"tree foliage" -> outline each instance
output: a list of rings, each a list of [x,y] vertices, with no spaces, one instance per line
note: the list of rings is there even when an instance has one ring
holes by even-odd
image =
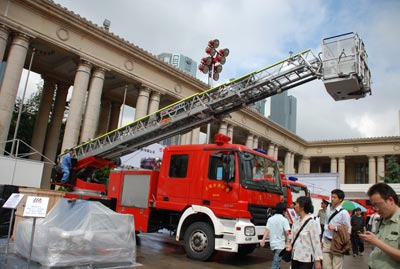
[[[386,176],[382,177],[386,183],[400,183],[400,164],[399,164],[397,156],[393,155],[392,155],[387,158],[387,160],[385,174],[385,175]]]
[[[7,140],[13,140],[14,136],[19,114],[20,108],[22,105],[21,115],[16,136],[16,139],[23,140],[26,144],[30,145],[32,140],[35,124],[36,118],[38,114],[41,96],[42,92],[42,88],[39,88],[39,90],[31,95],[27,100],[23,103],[21,98],[17,97],[15,104],[9,131]],[[20,144],[18,150],[18,154],[24,153],[28,153],[30,151],[29,147],[23,144]],[[6,152],[10,152],[12,147],[11,143],[7,143],[6,148]]]
[[[101,183],[107,186],[106,187],[107,189],[108,185],[108,181],[111,168],[107,165],[107,166],[101,168],[95,172],[94,177],[97,181],[97,183]]]

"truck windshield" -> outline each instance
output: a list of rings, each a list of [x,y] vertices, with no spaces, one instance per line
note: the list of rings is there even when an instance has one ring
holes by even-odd
[[[307,189],[307,187],[294,185],[295,184],[289,184],[291,190],[292,196],[292,201],[296,201],[298,197],[303,196],[309,196]]]
[[[241,183],[244,187],[249,189],[266,190],[272,190],[281,191],[281,184],[279,168],[276,162],[265,157],[261,155],[254,154],[249,152],[239,152],[240,166],[240,173]]]

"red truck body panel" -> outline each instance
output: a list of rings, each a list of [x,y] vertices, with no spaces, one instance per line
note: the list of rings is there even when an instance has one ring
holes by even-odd
[[[211,209],[215,216],[221,218],[236,219],[241,218],[252,219],[249,209],[249,205],[264,207],[275,207],[276,203],[282,200],[282,194],[278,191],[272,192],[247,189],[242,186],[239,176],[239,165],[237,151],[247,151],[253,154],[262,155],[261,153],[251,150],[242,145],[222,144],[224,145],[209,144],[211,145],[191,145],[169,146],[165,148],[160,171],[150,170],[111,170],[108,188],[108,199],[116,199],[116,211],[134,215],[136,231],[147,232],[150,216],[153,211],[169,211],[181,213],[187,208],[193,205],[205,206]],[[222,179],[218,180],[209,178],[209,165],[211,155],[218,152],[231,152],[235,154],[235,175],[231,182]],[[143,180],[145,187],[142,191],[146,191],[146,204],[140,207],[123,201],[131,199],[124,192],[124,186],[130,185],[129,180]],[[262,156],[276,163],[275,161],[264,155]],[[140,195],[140,193],[132,193],[131,196]],[[186,165],[184,169],[176,167]]]

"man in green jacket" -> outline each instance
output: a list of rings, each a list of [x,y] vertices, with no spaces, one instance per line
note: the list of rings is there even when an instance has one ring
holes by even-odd
[[[369,231],[359,235],[360,237],[367,242],[373,244],[375,247],[369,257],[369,267],[372,269],[396,269],[400,268],[400,211],[398,198],[394,190],[387,183],[377,183],[370,187],[368,191],[368,195],[375,210],[379,213],[382,218],[378,225],[378,230],[377,235]]]

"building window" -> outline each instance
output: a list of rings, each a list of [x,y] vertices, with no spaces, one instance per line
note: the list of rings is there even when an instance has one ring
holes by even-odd
[[[324,173],[329,173],[331,168],[330,165],[330,163],[323,163],[321,166],[321,172]]]
[[[358,184],[365,184],[369,182],[368,177],[368,165],[365,163],[356,163],[355,166],[355,183]]]

